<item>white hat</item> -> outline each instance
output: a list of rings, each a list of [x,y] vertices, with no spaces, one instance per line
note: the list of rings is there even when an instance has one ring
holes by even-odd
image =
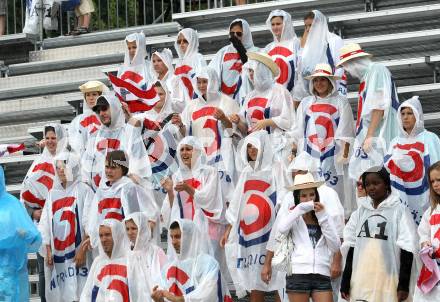
[[[280,71],[278,66],[273,60],[270,56],[264,53],[248,52],[247,55],[249,59],[257,61],[263,64],[268,67],[271,71],[274,77],[276,77],[278,76]]]
[[[311,173],[307,173],[305,174],[297,174],[294,179],[294,183],[293,186],[287,187],[288,190],[293,191],[302,189],[315,188],[316,188],[324,184],[324,181],[316,181]]]
[[[305,79],[310,80],[316,77],[326,77],[326,78],[338,80],[342,78],[334,75],[331,67],[329,64],[321,63],[316,65],[314,70],[312,74],[309,76],[305,77]]]
[[[360,57],[362,57],[366,56],[371,57],[372,55],[368,53],[361,49],[360,45],[355,43],[349,43],[351,44],[344,45],[340,50],[340,60],[336,65],[336,67],[338,67],[349,60]]]
[[[93,81],[89,81],[80,86],[79,87],[79,88],[82,93],[93,92],[103,92],[107,88],[104,83],[95,80]]]

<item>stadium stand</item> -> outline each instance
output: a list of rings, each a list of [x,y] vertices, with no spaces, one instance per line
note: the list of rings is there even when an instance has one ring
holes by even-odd
[[[35,49],[33,37],[17,34],[0,37],[0,59],[6,65],[3,69],[6,77],[0,78],[0,143],[24,143],[31,147],[41,136],[42,126],[50,121],[67,123],[81,110],[78,105],[82,97],[77,86],[88,80],[96,79],[106,81],[105,72],[115,71],[117,65],[123,61],[124,44],[122,40],[127,34],[142,30],[147,34],[147,48],[173,47],[177,32],[183,27],[192,27],[198,30],[200,35],[200,51],[209,61],[215,52],[227,43],[227,26],[236,17],[247,19],[251,25],[255,44],[262,48],[273,38],[264,23],[270,11],[277,8],[285,10],[292,14],[297,35],[301,34],[303,27],[302,16],[311,9],[320,9],[328,18],[330,28],[349,42],[359,43],[367,51],[375,55],[375,60],[383,63],[390,68],[397,83],[399,98],[403,100],[419,94],[425,113],[425,125],[430,130],[440,134],[440,18],[440,5],[438,1],[394,0],[292,0],[287,1],[271,1],[245,5],[173,14],[173,22],[85,34],[78,37],[61,37],[45,39],[41,44],[41,49]],[[0,158],[0,162],[5,168],[8,191],[16,196],[20,190],[20,184],[36,154],[27,154]],[[37,301],[37,286],[38,278],[35,267],[35,255],[30,255],[29,261],[32,301]],[[349,99],[355,111],[357,83],[349,79]],[[38,148],[33,147],[30,151],[38,153]]]

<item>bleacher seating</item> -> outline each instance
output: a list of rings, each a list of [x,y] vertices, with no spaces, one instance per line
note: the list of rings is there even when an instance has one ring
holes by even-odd
[[[178,30],[183,27],[193,27],[199,31],[200,41],[200,50],[208,61],[219,48],[227,44],[228,26],[233,19],[239,17],[249,21],[256,46],[263,47],[273,38],[264,23],[270,11],[277,8],[285,10],[292,14],[296,31],[299,36],[303,29],[302,16],[311,9],[318,9],[328,16],[329,27],[349,42],[360,43],[365,50],[374,54],[374,59],[383,63],[390,68],[397,83],[399,98],[403,100],[415,95],[420,95],[425,115],[425,125],[430,130],[440,134],[440,18],[440,5],[438,1],[410,0],[284,0],[258,3],[236,7],[229,7],[173,14],[173,22],[161,24],[86,34],[78,37],[62,37],[46,39],[41,44],[42,49],[35,50],[32,38],[23,34],[0,37],[0,60],[5,61],[8,77],[0,78],[0,143],[25,143],[30,145],[40,138],[42,126],[49,121],[69,122],[78,110],[78,101],[82,99],[77,86],[88,80],[96,79],[106,81],[105,72],[114,71],[123,60],[124,46],[123,39],[128,33],[144,30],[147,37],[147,47],[151,49],[165,47],[173,48]],[[37,155],[19,155],[0,158],[0,164],[5,167],[8,191],[17,195],[20,189],[20,184],[28,168]],[[31,291],[35,295],[37,278],[35,268],[35,256],[30,256]],[[357,83],[350,80],[348,98],[355,111]]]

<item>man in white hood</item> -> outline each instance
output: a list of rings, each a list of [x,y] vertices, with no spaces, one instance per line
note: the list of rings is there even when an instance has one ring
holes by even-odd
[[[151,176],[151,170],[148,155],[142,140],[140,129],[125,123],[124,115],[121,103],[115,96],[109,94],[98,97],[97,104],[93,107],[93,111],[98,114],[102,127],[93,138],[89,140],[85,151],[82,157],[82,169],[83,179],[96,191],[101,181],[104,172],[105,158],[108,152],[116,150],[123,150],[128,157],[129,165],[129,173],[137,176],[141,178],[145,178]]]

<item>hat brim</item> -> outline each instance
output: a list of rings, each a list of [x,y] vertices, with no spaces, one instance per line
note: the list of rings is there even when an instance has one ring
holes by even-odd
[[[322,181],[317,181],[319,182],[307,183],[298,185],[294,185],[286,187],[287,190],[292,191],[300,190],[302,189],[317,188],[324,184],[326,182]]]
[[[248,52],[247,55],[249,59],[257,61],[263,64],[268,67],[271,71],[274,77],[276,77],[279,75],[280,71],[278,65],[269,57],[267,57],[258,53],[252,52]]]
[[[309,76],[305,77],[303,77],[307,80],[312,80],[313,78],[320,77],[324,77],[330,79],[338,80],[342,79],[342,77],[331,75],[326,74],[322,73],[316,73],[318,74],[313,74]]]
[[[336,65],[336,67],[341,67],[341,65],[350,60],[355,58],[364,57],[372,57],[372,54],[366,53],[367,52],[363,52],[361,53],[355,54],[347,57],[339,61]]]

